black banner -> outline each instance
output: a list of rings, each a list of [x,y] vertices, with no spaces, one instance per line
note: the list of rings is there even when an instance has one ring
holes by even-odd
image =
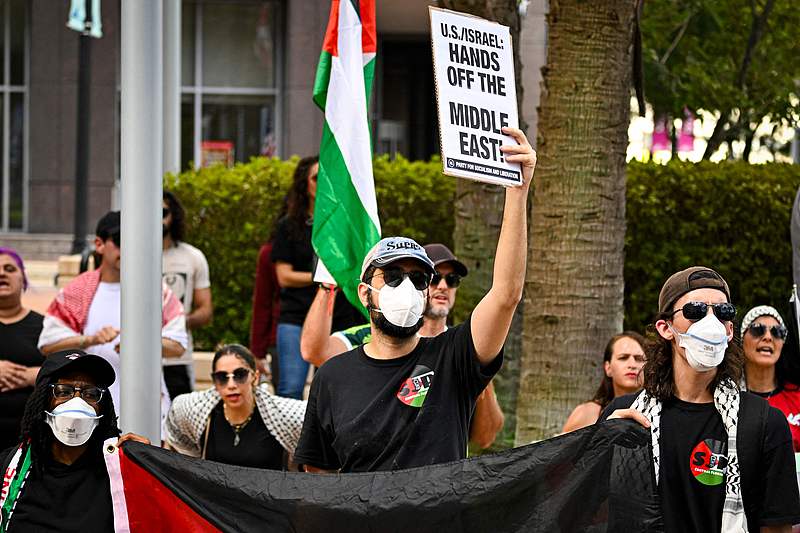
[[[538,532],[640,532],[661,531],[663,527],[655,490],[649,431],[630,421],[614,420],[548,440],[499,453],[433,466],[390,472],[339,474],[313,474],[270,471],[226,465],[182,456],[176,453],[132,442],[124,446],[124,457],[139,465],[212,525],[223,531],[374,532]],[[126,484],[125,492],[137,489]],[[157,489],[151,497],[159,498]]]

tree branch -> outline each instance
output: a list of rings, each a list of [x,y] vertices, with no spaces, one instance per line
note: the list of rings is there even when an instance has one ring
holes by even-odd
[[[663,56],[659,60],[660,65],[664,65],[678,45],[685,33],[688,27],[690,21],[694,14],[694,12],[690,12],[685,19],[679,28],[678,33]]]

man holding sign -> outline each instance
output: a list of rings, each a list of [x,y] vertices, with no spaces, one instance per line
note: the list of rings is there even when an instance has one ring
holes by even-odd
[[[515,139],[518,144],[498,146],[505,161],[521,169],[521,186],[507,188],[502,227],[496,253],[492,286],[466,322],[432,338],[419,338],[433,265],[422,247],[410,239],[398,237],[381,240],[365,259],[358,291],[361,302],[369,311],[372,334],[372,342],[331,359],[320,368],[312,384],[303,430],[294,460],[312,472],[352,472],[404,469],[465,458],[470,418],[477,397],[501,366],[503,346],[517,305],[522,296],[527,254],[527,198],[537,158],[522,131],[504,126],[502,133]]]

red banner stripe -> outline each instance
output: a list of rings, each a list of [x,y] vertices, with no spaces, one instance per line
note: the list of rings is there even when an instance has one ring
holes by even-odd
[[[322,48],[323,52],[327,52],[333,56],[338,56],[338,24],[339,0],[332,0],[329,20]]]
[[[131,532],[172,531],[187,531],[203,533],[216,533],[220,531],[192,509],[157,479],[125,456],[124,452],[120,449],[120,464],[128,513],[128,518]]]

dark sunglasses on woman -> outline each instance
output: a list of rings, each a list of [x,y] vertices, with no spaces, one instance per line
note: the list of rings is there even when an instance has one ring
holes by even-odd
[[[60,400],[68,400],[74,398],[76,392],[78,392],[81,398],[91,404],[99,403],[102,398],[105,391],[101,388],[96,386],[80,387],[76,387],[68,384],[59,383],[50,385],[52,392],[54,398]]]
[[[421,291],[429,287],[431,279],[428,273],[415,270],[407,271],[397,268],[390,268],[383,270],[383,274],[376,274],[372,277],[382,276],[386,285],[393,287],[398,287],[407,276],[416,289]]]
[[[449,288],[457,288],[460,284],[461,276],[454,272],[449,273],[443,276],[437,271],[433,276],[431,280],[431,285],[438,286],[441,280],[444,279],[446,284]]]
[[[707,315],[708,307],[711,306],[716,317],[721,321],[731,321],[735,318],[736,310],[733,304],[728,303],[708,304],[704,302],[687,302],[683,307],[672,312],[672,316],[679,312],[683,313],[684,318],[690,321],[697,321],[702,319]]]
[[[756,322],[749,325],[747,331],[749,331],[754,337],[759,338],[765,335],[767,330],[767,325]],[[787,336],[788,332],[787,328],[782,325],[774,325],[769,328],[772,337],[781,340],[785,340]]]
[[[240,367],[231,372],[218,371],[211,374],[213,381],[218,385],[223,386],[227,385],[228,381],[232,378],[236,384],[244,384],[249,377],[251,370],[246,368]]]

